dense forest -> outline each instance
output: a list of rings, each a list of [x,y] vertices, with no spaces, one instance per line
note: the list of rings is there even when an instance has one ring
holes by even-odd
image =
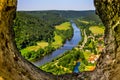
[[[94,23],[98,23],[101,22],[101,21],[97,15],[96,15],[94,10],[82,11],[71,11],[67,10],[69,11],[59,10],[52,10],[48,11],[24,11],[24,13],[31,14],[29,15],[36,16],[41,18],[45,17],[43,18],[47,18],[52,19],[48,17],[53,16],[53,14],[59,15],[59,16],[68,20],[74,19],[81,18],[85,20],[89,20],[87,21],[91,20],[96,22]]]
[[[58,15],[59,14],[50,14],[46,16],[39,17],[30,15],[23,12],[17,12],[17,16],[14,22],[15,37],[17,45],[19,49],[22,49],[28,46],[35,45],[36,45],[36,42],[39,41],[43,40],[49,42],[47,41],[52,41],[54,36],[54,31],[55,27],[54,26],[63,23],[61,22],[65,22],[66,20]]]

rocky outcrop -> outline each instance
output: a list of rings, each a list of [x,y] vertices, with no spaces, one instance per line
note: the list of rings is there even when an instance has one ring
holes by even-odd
[[[95,0],[94,2],[96,9],[96,13],[98,14],[102,21],[105,27],[106,27],[105,32],[105,38],[104,36],[105,46],[106,46],[105,49],[100,58],[98,61],[97,67],[94,73],[95,80],[97,79],[104,80],[119,80],[120,78],[120,4],[119,0]]]
[[[2,79],[5,80],[53,80],[55,79],[54,76],[48,73],[46,73],[40,70],[33,65],[27,61],[23,59],[18,51],[14,42],[14,36],[13,31],[11,25],[12,27],[13,19],[15,18],[16,8],[16,0],[0,0],[0,80]]]
[[[16,47],[14,40],[14,35],[11,25],[12,27],[13,19],[15,18],[16,4],[17,3],[16,0],[0,0],[0,80],[72,80],[70,79],[76,80],[82,78],[80,79],[99,80],[119,80],[120,78],[120,37],[120,5],[119,0],[94,0],[94,1],[96,8],[96,12],[100,17],[102,21],[106,28],[105,31],[105,45],[106,47],[104,51],[101,55],[100,59],[98,61],[97,67],[95,71],[91,72],[87,72],[78,74],[71,74],[58,76],[58,77],[45,72],[41,70],[40,70],[30,63],[21,57],[21,56]]]

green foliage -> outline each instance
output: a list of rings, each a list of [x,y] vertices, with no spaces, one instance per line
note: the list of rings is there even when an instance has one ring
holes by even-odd
[[[97,35],[97,37],[93,35],[93,33],[88,29],[92,26],[96,26],[96,25],[98,22],[100,27],[102,25],[100,21],[97,18],[97,16],[96,18],[94,14],[91,18],[91,13],[87,15],[82,17],[83,18],[77,19],[76,18],[75,22],[80,29],[81,29],[82,37],[82,41],[80,43],[81,45],[84,40],[84,29],[86,33],[86,36],[87,42],[85,42],[85,44],[82,50],[80,52],[79,48],[74,49],[70,51],[65,52],[63,55],[55,59],[51,62],[46,64],[46,65],[41,66],[40,68],[45,71],[48,72],[52,73],[56,75],[62,74],[69,73],[73,72],[73,70],[75,66],[77,61],[81,61],[79,62],[81,63],[79,67],[80,72],[82,72],[86,70],[88,70],[88,71],[96,65],[92,63],[90,63],[89,64],[88,59],[92,53],[95,54],[99,53],[96,50],[98,43],[98,41],[96,39],[97,39],[103,35]],[[60,35],[61,36],[63,35],[61,34],[68,35],[70,34],[67,34],[67,32],[64,33],[64,30],[56,30],[56,34]],[[88,36],[91,36],[95,38],[95,39],[94,41],[92,38],[88,38]],[[66,16],[66,13],[63,13],[64,16]],[[68,14],[74,14],[72,13],[74,12],[70,13]],[[60,15],[62,13],[61,11]],[[62,37],[63,39],[65,38],[63,37]],[[93,20],[98,20],[96,21]],[[94,15],[94,19],[93,17]],[[88,20],[87,18],[88,16]],[[69,30],[68,32],[70,32]]]
[[[81,61],[79,68],[80,73],[81,72],[85,71],[85,67],[86,65],[82,62]]]
[[[50,54],[53,50],[54,52],[55,48],[50,46],[45,47],[44,49],[40,48],[39,50],[35,51],[31,51],[24,53],[22,53],[22,56],[26,59],[30,61],[35,61],[41,58],[45,55]]]
[[[45,22],[46,22],[47,25],[52,26],[58,25],[66,21],[67,20],[63,17],[58,13],[57,13],[50,11],[22,11],[22,13],[30,15],[34,17],[37,17],[41,19]]]
[[[62,37],[63,41],[63,44],[66,40],[67,39],[71,39],[71,38],[73,34],[73,29],[70,22],[66,22],[60,25],[61,26],[56,26],[56,33]]]
[[[104,34],[104,28],[102,27],[96,26],[92,26],[88,29],[94,34],[98,34],[96,35],[100,34]]]
[[[53,33],[57,31],[54,26],[58,25],[65,21],[66,20],[58,15],[60,14],[56,14],[52,13],[48,14],[47,12],[43,13],[40,13],[38,16],[38,13],[34,12],[17,12],[17,16],[14,22],[14,26],[15,36],[16,43],[18,48],[20,49],[23,56],[27,59],[31,61],[35,61],[35,60],[39,59],[44,56],[51,53],[51,52],[56,49],[52,47],[53,46],[48,46],[43,49],[40,49],[36,51],[34,50],[24,49],[22,48],[24,48],[25,48],[29,46],[36,45],[37,47],[37,41],[42,41],[40,40],[48,42],[49,45],[50,45],[55,42],[53,41],[55,41],[57,45],[59,40],[54,39],[54,37],[56,37],[55,33]],[[73,27],[69,26],[70,24],[70,22],[69,25],[68,24],[66,21],[65,25],[61,25],[69,28],[67,30],[57,34],[58,35],[62,38],[61,42],[59,46],[63,44],[61,43],[66,41],[65,40],[69,37],[69,38],[72,37],[72,28]],[[68,34],[68,32],[71,32],[71,34]],[[22,51],[21,49],[22,49],[23,49]]]
[[[22,49],[28,46],[35,45],[36,45],[36,42],[39,41],[43,40],[47,42],[55,41],[54,40],[54,32],[55,28],[54,26],[59,24],[65,21],[65,19],[60,17],[58,14],[51,14],[51,17],[50,14],[46,15],[46,18],[44,15],[43,17],[39,16],[35,16],[35,14],[31,15],[27,13],[23,12],[17,12],[17,16],[14,22],[14,26],[15,36],[16,43],[19,49]]]
[[[73,34],[73,30],[71,29],[67,29],[69,30],[56,30],[56,34],[61,36],[63,40],[62,42],[63,44],[66,40],[67,39],[71,39],[71,38]]]
[[[45,52],[45,55],[48,54],[52,53],[55,49],[55,48],[51,46],[48,46],[44,48]]]
[[[67,39],[71,39],[71,38],[73,34],[73,29],[70,23],[71,22],[65,22],[59,25],[55,26],[55,30],[54,35],[55,33],[54,40],[55,41],[53,41],[51,46],[54,46],[56,49],[63,45]]]
[[[71,50],[73,51],[68,51],[66,52],[61,56],[55,59],[51,62],[47,64],[40,67],[41,69],[47,72],[50,72],[56,75],[68,73],[71,73],[73,71],[75,64],[74,60],[75,61],[77,61],[79,59],[86,61],[85,60],[83,53],[83,52],[75,50]]]
[[[98,18],[99,17],[95,15],[94,11],[54,11],[31,11],[27,12],[23,11],[25,12],[17,12],[17,17],[15,21],[14,27],[15,33],[15,38],[18,48],[23,50],[21,51],[23,56],[30,61],[35,61],[50,53],[54,51],[56,47],[54,47],[54,45],[59,44],[59,46],[67,40],[65,39],[69,39],[72,37],[73,33],[72,27],[70,26],[67,28],[65,28],[62,24],[62,28],[57,29],[53,26],[55,26],[60,24],[67,21],[65,20],[68,19],[76,19],[75,22],[80,29],[81,27],[82,39],[80,43],[81,44],[84,40],[84,34],[83,32],[85,28],[86,34],[88,36],[94,35],[93,34],[91,30],[89,30],[91,26],[95,26],[99,24],[101,26],[102,24]],[[98,38],[102,36],[103,35],[98,35],[94,36],[96,41],[93,41],[91,38],[87,39],[87,42],[81,51],[80,51],[79,47],[78,49],[74,49],[70,51],[65,52],[63,55],[53,60],[52,62],[48,63],[47,64],[40,67],[44,71],[52,73],[56,75],[64,74],[68,73],[72,73],[77,61],[80,61],[81,65],[79,67],[80,72],[85,71],[85,67],[88,65],[93,66],[94,64],[88,62],[89,55],[92,53],[97,53],[96,49],[98,42],[103,43],[102,41],[97,41]],[[38,49],[37,51],[30,51],[26,49],[23,49],[28,46],[35,45],[37,45],[36,42],[41,40],[47,42],[48,44],[46,47]],[[88,51],[88,52],[85,51],[89,50]],[[66,19],[64,19],[65,17]]]

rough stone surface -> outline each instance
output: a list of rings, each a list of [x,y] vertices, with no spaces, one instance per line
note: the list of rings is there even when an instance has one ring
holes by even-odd
[[[27,61],[22,58],[16,47],[14,40],[14,36],[11,25],[12,27],[13,19],[15,18],[16,6],[16,0],[0,0],[0,80],[53,80],[54,76],[48,73],[46,73],[40,70]]]
[[[120,62],[119,64],[120,60],[120,4],[119,0],[95,0],[94,2],[96,9],[96,13],[98,14],[106,28],[105,31],[105,38],[104,36],[105,46],[106,46],[104,51],[101,56],[98,62],[97,67],[94,74],[95,78],[95,80],[97,79],[104,80],[119,80],[120,78]]]
[[[21,57],[21,56],[16,47],[14,40],[14,34],[11,26],[15,17],[16,5],[16,0],[0,0],[0,80],[83,80],[119,80],[120,78],[120,4],[119,0],[94,0],[94,3],[96,8],[96,12],[100,17],[102,21],[106,28],[105,31],[105,45],[106,47],[104,51],[101,55],[100,59],[98,61],[97,68],[92,72],[87,72],[76,74],[69,74],[58,76],[51,75],[50,73],[46,73],[41,70],[40,70],[30,63]]]

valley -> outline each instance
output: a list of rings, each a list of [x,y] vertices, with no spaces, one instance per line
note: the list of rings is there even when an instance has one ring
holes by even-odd
[[[63,55],[53,60],[53,61],[42,66],[40,66],[40,70],[41,69],[47,72],[53,73],[55,75],[59,75],[69,73],[76,73],[86,71],[92,71],[94,70],[96,66],[97,60],[99,58],[100,54],[104,48],[103,36],[104,32],[104,26],[100,25],[95,25],[97,24],[93,23],[86,21],[87,22],[83,21],[78,21],[81,20],[82,19],[79,19],[79,20],[75,20],[75,22],[80,29],[82,33],[82,41],[75,47],[71,50],[70,51],[66,51]],[[77,65],[78,69],[76,69],[76,67]],[[95,29],[95,30],[93,29],[94,27]]]
[[[73,22],[74,22],[79,29],[81,33],[79,35],[83,36],[82,37],[80,41],[76,45],[71,48],[69,48],[73,50],[62,51],[59,56],[55,56],[51,61],[53,62],[50,62],[41,66],[40,67],[40,69],[45,70],[43,71],[49,72],[55,75],[59,75],[69,73],[76,73],[86,71],[93,71],[95,68],[96,64],[101,52],[104,48],[103,36],[104,32],[104,27],[100,20],[99,20],[98,16],[95,15],[94,11],[32,11],[22,11],[24,12],[19,12],[17,13],[17,17],[15,21],[14,27],[15,33],[16,38],[15,38],[18,48],[21,52],[21,55],[26,59],[32,62],[33,63],[40,60],[46,56],[52,55],[51,54],[51,53],[57,50],[73,37],[74,35],[73,36],[74,31],[72,27]],[[74,21],[70,23],[71,18]],[[21,14],[25,14],[24,16]],[[75,68],[77,65],[77,69]],[[39,67],[39,65],[37,65],[38,67]]]

